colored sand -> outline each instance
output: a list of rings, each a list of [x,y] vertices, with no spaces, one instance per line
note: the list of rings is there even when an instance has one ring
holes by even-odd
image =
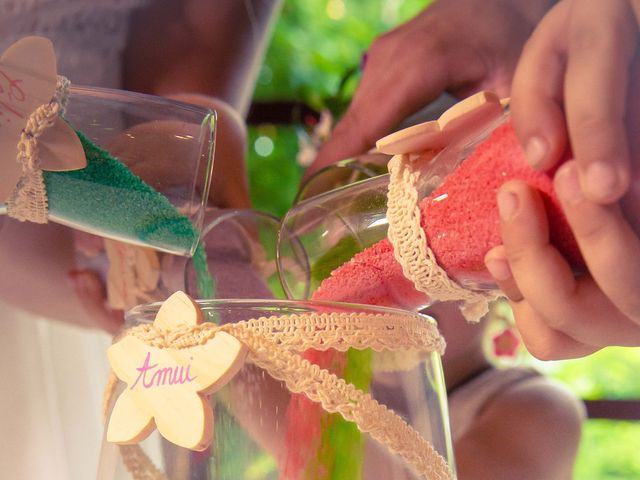
[[[63,220],[80,229],[86,229],[91,233],[110,237],[127,242],[147,244],[152,247],[180,254],[189,254],[198,235],[189,219],[178,212],[168,199],[148,185],[130,171],[125,165],[89,140],[82,133],[78,133],[87,157],[87,167],[81,170],[61,172],[44,172],[49,204],[49,213],[57,219]]]
[[[92,233],[113,236],[124,241],[133,241],[176,253],[187,254],[199,235],[188,218],[176,210],[169,200],[131,172],[124,164],[96,145],[80,132],[76,131],[80,139],[87,158],[87,167],[78,171],[56,172],[44,172],[50,213],[79,227],[83,226]],[[200,242],[194,253],[193,262],[196,273],[197,285],[202,298],[214,298],[214,281],[208,271],[206,253]]]
[[[211,273],[209,272],[206,251],[202,242],[200,242],[196,249],[192,260],[196,276],[196,285],[201,298],[205,299],[214,298],[215,291],[214,286],[214,282]]]
[[[511,125],[507,123],[501,126],[427,197],[421,201],[422,225],[430,246],[439,264],[453,277],[491,282],[482,260],[488,250],[501,243],[496,197],[497,190],[506,180],[523,179],[540,191],[548,215],[551,241],[575,268],[582,268],[583,261],[576,243],[553,191],[551,177],[546,173],[533,171],[528,165]],[[415,309],[425,305],[428,299],[416,290],[406,278],[394,257],[392,244],[386,238],[357,254],[349,261],[332,272],[315,293],[314,299],[357,302]]]
[[[529,167],[511,124],[506,123],[494,131],[489,139],[478,146],[472,154],[428,197],[421,202],[422,224],[430,246],[439,264],[452,276],[467,275],[485,271],[483,259],[487,251],[501,243],[496,196],[496,192],[505,181],[511,179],[522,179],[540,192],[549,218],[551,241],[574,266],[581,266],[583,262],[577,246],[564,217],[553,189],[552,178],[548,173],[535,171]]]
[[[483,259],[489,249],[501,243],[496,200],[497,189],[508,179],[522,179],[540,191],[549,217],[551,241],[575,267],[583,264],[580,253],[553,192],[551,176],[533,171],[528,165],[510,124],[505,124],[499,128],[484,142],[420,204],[422,224],[430,246],[441,266],[452,276],[491,280],[486,274]],[[312,298],[316,300],[331,300],[416,309],[426,306],[429,298],[414,289],[394,257],[392,244],[386,238],[357,254],[336,269],[322,281]],[[334,427],[305,397],[294,396],[288,412],[289,429],[287,440],[288,452],[297,449],[294,461],[289,464],[290,470],[285,472],[285,478],[358,478],[353,462],[340,455],[345,452],[327,453],[327,444],[332,445],[335,452],[345,447],[340,438],[331,437],[330,431],[340,432],[343,426]],[[329,263],[312,268],[312,281],[316,284],[319,276],[338,263],[339,257],[349,252],[353,247],[347,239],[324,257]],[[321,364],[336,360],[336,352],[312,352],[309,359]],[[341,477],[332,475],[330,461],[344,469]],[[355,452],[357,465],[361,465],[362,455]]]

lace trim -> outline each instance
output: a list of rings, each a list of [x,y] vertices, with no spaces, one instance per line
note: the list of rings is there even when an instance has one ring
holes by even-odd
[[[39,106],[28,118],[26,124],[21,133],[20,139],[17,146],[18,150],[17,161],[22,167],[22,175],[6,204],[7,208],[7,215],[21,221],[30,221],[36,223],[47,223],[48,203],[46,189],[40,163],[38,144],[39,137],[49,128],[53,125],[56,118],[64,112],[68,97],[69,81],[62,76],[58,76],[55,95],[49,103]]]
[[[482,292],[466,289],[450,279],[445,270],[439,266],[433,252],[429,247],[427,238],[422,227],[417,186],[420,176],[420,169],[414,167],[409,155],[396,155],[390,160],[388,165],[390,176],[388,191],[387,216],[389,225],[388,237],[392,244],[395,258],[402,267],[404,275],[414,283],[415,288],[437,301],[464,301],[461,312],[468,321],[479,321],[488,311],[488,305],[501,294],[497,290]]]
[[[444,458],[434,449],[432,445],[395,413],[361,390],[305,359],[297,353],[312,348],[326,350],[331,348],[344,351],[349,348],[371,348],[375,350],[414,350],[422,352],[443,351],[444,341],[435,326],[418,319],[389,314],[380,315],[344,314],[328,313],[266,317],[220,326],[209,323],[166,331],[157,329],[152,325],[140,325],[125,332],[154,347],[181,349],[203,344],[214,337],[219,330],[234,336],[249,348],[248,357],[253,363],[267,371],[273,378],[284,381],[291,393],[302,393],[331,413],[338,413],[385,446],[413,467],[424,478],[443,480],[452,478],[452,473]],[[153,466],[140,449],[121,448],[123,461],[135,480],[165,478]],[[113,393],[114,383],[110,382],[105,394],[107,406]]]

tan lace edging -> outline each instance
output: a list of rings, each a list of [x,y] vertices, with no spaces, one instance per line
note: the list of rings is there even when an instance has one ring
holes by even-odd
[[[387,217],[389,226],[388,237],[393,246],[394,256],[400,265],[405,276],[413,282],[416,289],[437,301],[463,301],[462,312],[468,321],[479,321],[488,311],[488,304],[499,296],[499,291],[495,290],[484,292],[475,291],[464,288],[451,279],[438,264],[433,251],[429,248],[426,236],[422,227],[417,186],[420,176],[420,169],[414,167],[409,155],[396,155],[390,160],[388,165],[390,176],[388,190]]]
[[[248,357],[253,363],[267,371],[273,378],[284,381],[291,392],[304,394],[313,401],[321,404],[327,412],[340,414],[348,421],[356,423],[361,431],[367,433],[411,465],[423,478],[440,480],[451,479],[453,474],[446,461],[427,440],[395,413],[379,403],[368,394],[303,358],[297,353],[311,348],[325,350],[329,349],[370,348],[380,351],[414,350],[424,352],[443,352],[445,344],[436,327],[418,318],[387,314],[373,315],[331,312],[327,313],[266,317],[220,326],[210,323],[168,331],[160,331],[152,325],[140,325],[129,330],[124,334],[134,336],[150,346],[161,348],[186,348],[207,343],[219,330],[231,334],[248,347]],[[146,479],[162,480],[165,476],[140,465],[140,448],[131,450],[131,446],[122,446],[123,461],[135,480]],[[106,420],[107,410],[116,384],[110,381],[105,392],[104,413]],[[151,462],[146,457],[143,462]]]
[[[49,103],[39,106],[28,118],[25,126],[22,130],[18,144],[17,162],[22,166],[22,174],[14,190],[6,203],[7,209],[7,215],[21,221],[29,221],[37,223],[48,223],[48,201],[44,179],[40,164],[38,141],[40,136],[53,125],[57,116],[63,113],[66,107],[70,82],[64,76],[57,76],[56,93]]]

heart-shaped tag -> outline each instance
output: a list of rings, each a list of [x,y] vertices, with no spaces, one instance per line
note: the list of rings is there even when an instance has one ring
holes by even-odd
[[[247,348],[234,337],[224,332],[218,332],[212,339],[201,345],[181,349],[151,347],[135,336],[127,335],[109,348],[108,355],[111,366],[117,377],[126,383],[127,387],[117,399],[110,418],[107,433],[107,441],[122,444],[133,444],[143,440],[156,427],[163,437],[175,444],[193,450],[204,450],[210,444],[213,434],[213,415],[207,396],[223,387],[243,366]],[[184,292],[176,292],[166,300],[156,315],[154,327],[160,330],[170,330],[182,326],[197,326],[203,319],[201,308]]]
[[[2,174],[0,176],[0,203],[5,203],[15,188],[22,173],[22,165],[17,161],[18,149],[21,134],[31,114],[39,107],[50,102],[56,92],[57,70],[55,54],[52,43],[46,38],[33,36],[24,38],[10,46],[0,57],[0,158]],[[39,140],[40,168],[44,170],[59,171],[80,169],[86,167],[86,160],[82,146],[75,132],[61,118],[57,117],[52,126],[45,130]]]

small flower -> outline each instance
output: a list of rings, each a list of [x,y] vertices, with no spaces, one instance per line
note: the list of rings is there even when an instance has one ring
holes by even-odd
[[[519,338],[511,328],[507,328],[492,338],[494,354],[499,357],[515,357],[516,354],[521,342]]]

